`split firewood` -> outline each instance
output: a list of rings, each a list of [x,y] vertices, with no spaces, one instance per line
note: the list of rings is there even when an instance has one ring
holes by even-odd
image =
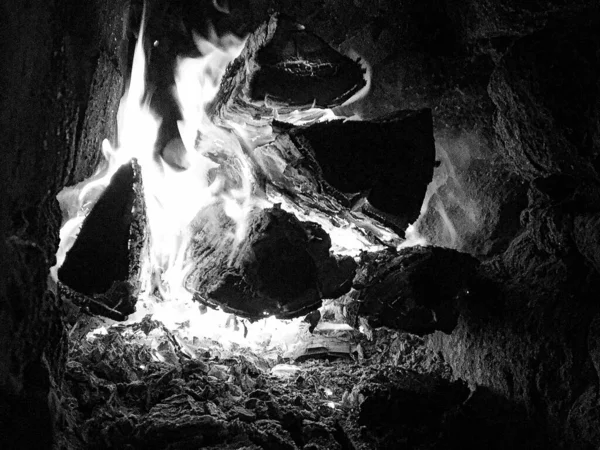
[[[108,317],[114,320],[125,320],[129,314],[134,313],[140,286],[140,277],[143,254],[147,249],[146,241],[148,236],[140,166],[133,160],[122,166],[113,176],[108,186],[85,219],[76,240],[58,271],[58,278],[63,285],[60,290],[64,296],[91,313]]]
[[[460,311],[458,302],[462,296],[468,295],[469,289],[477,283],[477,275],[478,261],[470,255],[446,248],[417,246],[396,251],[389,251],[363,254],[353,284],[353,290],[344,298],[346,317],[356,327],[362,317],[373,327],[386,327],[396,330],[422,335],[439,330],[449,333],[455,328]]]
[[[432,178],[435,161],[435,152],[431,111],[426,109],[417,111],[402,111],[371,121],[350,121],[336,120],[303,127],[291,127],[281,124],[275,128],[277,135],[273,142],[255,149],[254,155],[268,181],[281,191],[292,197],[312,197],[315,201],[305,206],[318,209],[335,201],[345,210],[351,210],[361,216],[369,216],[391,228],[402,237],[408,225],[418,218],[427,187]]]
[[[341,104],[365,86],[364,70],[361,65],[336,51],[324,41],[285,16],[275,15],[248,38],[241,54],[229,65],[215,99],[207,111],[215,123],[227,128],[235,123],[255,132],[271,143],[256,148],[253,155],[264,173],[267,184],[264,188],[270,197],[281,197],[285,203],[301,210],[312,211],[335,226],[356,226],[367,242],[377,245],[388,242],[395,233],[402,237],[407,226],[418,217],[427,186],[432,179],[435,155],[431,112],[427,110],[399,112],[368,122],[337,120],[295,128],[274,119],[284,120],[295,111],[315,108],[330,108]]]
[[[314,107],[329,108],[340,105],[365,86],[364,70],[360,64],[334,50],[323,40],[289,18],[282,15],[275,15],[248,37],[243,51],[228,68],[222,80],[219,92],[209,110],[209,114],[217,121],[230,121],[264,125],[273,118],[274,107],[282,114]]]
[[[326,233],[316,224],[301,222],[292,215],[277,207],[251,211],[246,231],[239,243],[234,237],[235,225],[219,205],[213,205],[202,211],[195,224],[196,229],[189,253],[193,266],[185,281],[186,288],[197,293],[194,299],[213,308],[219,306],[225,311],[255,320],[271,315],[281,318],[290,318],[303,315],[319,307],[323,298],[338,296],[350,289],[356,265],[351,257],[333,257],[328,250],[331,244]]]

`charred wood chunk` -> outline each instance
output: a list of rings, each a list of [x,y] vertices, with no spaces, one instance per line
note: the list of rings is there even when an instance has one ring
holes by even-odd
[[[323,40],[289,18],[281,15],[274,15],[270,20],[261,26],[248,39],[244,49],[238,58],[230,64],[223,78],[219,92],[209,111],[209,115],[232,119],[237,115],[245,118],[247,122],[264,117],[272,118],[274,106],[281,114],[298,109],[306,109],[317,106],[323,108],[333,107],[341,104],[365,86],[364,71],[360,64],[334,50]]]
[[[285,131],[291,128],[280,124],[275,127],[278,131],[277,137],[270,143],[256,148],[253,152],[253,158],[261,172],[261,180],[268,198],[279,199],[294,211],[308,212],[320,223],[329,223],[333,229],[353,229],[362,240],[373,245],[399,245],[401,240],[392,228],[370,217],[358,208],[353,208],[347,197],[330,187],[323,179],[318,166],[313,159],[306,159]]]
[[[418,217],[427,187],[432,178],[435,159],[435,151],[431,110],[425,109],[417,111],[403,111],[372,121],[333,121],[295,129],[290,132],[292,140],[304,154],[306,159],[314,158],[320,168],[324,180],[335,189],[342,192],[351,203],[358,193],[364,192],[370,206],[365,212],[376,215],[377,211],[394,216],[393,224],[401,232]]]
[[[573,221],[573,239],[578,250],[596,270],[600,274],[600,213],[586,213],[575,217]]]
[[[136,297],[139,290],[139,279],[141,268],[141,261],[147,237],[145,207],[143,198],[140,168],[136,161],[132,161],[122,166],[113,176],[108,186],[83,222],[79,235],[58,271],[59,280],[70,289],[62,290],[75,303],[87,309],[92,313],[102,315],[117,320],[123,320],[135,310]]]
[[[320,107],[332,107],[340,104],[365,85],[362,67],[356,62],[337,52],[319,37],[299,26],[288,18],[280,17],[271,41],[256,54],[256,61],[260,69],[254,73],[250,80],[250,98],[255,101],[263,100],[267,97],[279,104],[294,106],[314,105]]]
[[[190,248],[190,257],[195,264],[186,281],[186,287],[197,292],[195,299],[212,307],[219,306],[225,311],[256,320],[273,314],[280,318],[288,318],[300,316],[320,306],[322,295],[332,295],[349,290],[355,267],[344,259],[338,260],[329,254],[330,240],[315,244],[315,240],[324,239],[322,230],[316,231],[317,224],[305,225],[290,214],[278,208],[252,211],[246,233],[241,241],[237,242],[226,234],[235,232],[235,225],[217,205],[206,209],[198,219],[197,230]]]
[[[475,283],[476,271],[479,262],[469,255],[445,248],[416,246],[395,252],[363,253],[354,282],[354,289],[348,310],[354,310],[357,317],[366,317],[372,326],[377,327],[383,326],[420,335],[431,333],[438,330],[448,333],[452,331],[456,325],[459,313],[457,300],[463,295],[468,294],[469,287]]]
[[[315,189],[332,197],[348,208],[359,210],[393,229],[402,236],[407,226],[418,218],[427,187],[432,178],[435,161],[435,151],[431,111],[425,109],[416,111],[402,111],[371,121],[331,121],[308,126],[288,129],[282,125],[278,130],[279,134],[272,144],[258,148],[256,158],[268,178],[274,183],[290,191]]]
[[[567,175],[579,180],[586,179],[598,180],[598,163],[597,150],[600,143],[598,124],[600,117],[600,97],[598,89],[598,79],[600,75],[600,35],[598,31],[600,21],[597,13],[585,17],[564,19],[518,40],[506,51],[490,78],[488,92],[497,109],[494,118],[494,128],[499,141],[498,150],[502,152],[514,171],[529,180],[557,175]]]

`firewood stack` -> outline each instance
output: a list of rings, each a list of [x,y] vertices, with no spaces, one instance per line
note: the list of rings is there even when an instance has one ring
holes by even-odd
[[[271,134],[266,144],[244,148],[259,180],[258,188],[269,198],[283,199],[300,211],[311,212],[328,221],[334,227],[342,223],[351,224],[372,244],[385,245],[384,235],[397,236],[393,244],[399,243],[407,226],[417,219],[427,186],[432,179],[435,155],[431,110],[402,111],[371,121],[345,121],[341,119],[317,123],[325,114],[324,109],[339,106],[366,85],[362,64],[339,53],[317,36],[289,18],[275,15],[247,39],[245,49],[228,67],[217,95],[207,110],[214,123],[224,128],[232,128],[232,123],[251,129],[268,129]],[[197,301],[254,320],[270,315],[280,318],[296,317],[319,308],[322,298],[338,298],[351,290],[357,266],[353,258],[332,255],[330,236],[316,223],[301,220],[275,203],[273,208],[251,210],[243,239],[234,239],[236,225],[224,212],[224,207],[218,202],[200,211],[193,224],[193,238],[187,253],[192,266],[184,284]],[[60,280],[70,290],[82,295],[90,312],[121,320],[134,310],[139,261],[146,234],[139,190],[130,189],[140,183],[133,163],[119,171],[86,220],[79,236],[59,273]],[[314,119],[299,127],[285,122],[299,111]]]
[[[244,50],[229,66],[223,78],[219,92],[209,109],[209,114],[214,117],[216,122],[224,125],[231,121],[242,124],[264,125],[273,118],[275,114],[284,115],[293,111],[314,108],[330,108],[340,105],[365,86],[364,70],[360,64],[337,52],[324,41],[289,18],[275,15],[270,20],[262,25],[247,39]]]

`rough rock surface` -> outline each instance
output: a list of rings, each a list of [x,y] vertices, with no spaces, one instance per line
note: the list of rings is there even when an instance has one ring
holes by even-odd
[[[598,126],[600,115],[600,95],[597,84],[600,73],[600,58],[597,53],[600,42],[597,32],[599,24],[597,16],[590,15],[554,25],[517,41],[501,59],[491,79],[489,93],[497,108],[495,116],[495,129],[500,140],[499,149],[504,152],[520,174],[529,179],[537,177],[545,178],[555,174],[597,179],[598,154],[600,143],[600,130]]]
[[[574,448],[597,446],[597,405],[593,399],[597,388],[597,328],[592,320],[598,313],[597,293],[600,289],[597,267],[598,246],[594,226],[598,209],[597,155],[598,73],[598,45],[596,28],[599,12],[545,20],[523,36],[513,36],[514,42],[498,61],[489,85],[489,93],[496,107],[494,128],[497,135],[497,148],[504,156],[507,169],[528,183],[527,204],[520,217],[520,229],[504,253],[488,262],[484,267],[495,285],[481,304],[465,302],[456,328],[450,336],[437,333],[430,339],[431,347],[442,352],[458,377],[488,388],[523,405],[526,414],[538,421],[541,434],[549,435],[553,445]]]
[[[64,365],[65,352],[61,305],[54,288],[48,282],[49,267],[54,265],[61,215],[55,197],[65,184],[76,183],[91,175],[102,155],[98,142],[104,138],[114,138],[115,116],[127,68],[123,55],[128,45],[123,23],[127,15],[128,2],[99,0],[90,2],[12,2],[2,5],[1,50],[3,61],[0,76],[2,91],[0,98],[1,155],[0,174],[0,229],[2,276],[0,284],[0,403],[3,446],[10,448],[49,447],[62,425],[57,399]]]
[[[2,244],[2,269],[4,275],[0,293],[2,297],[2,333],[0,341],[0,357],[3,362],[0,366],[0,396],[1,402],[0,425],[4,438],[4,444],[9,448],[31,448],[35,445],[50,447],[53,441],[53,427],[58,425],[59,404],[55,381],[60,379],[64,370],[67,343],[61,316],[62,312],[55,292],[47,288],[47,260],[43,249],[35,242],[12,236]]]
[[[569,413],[567,420],[566,430],[568,441],[571,445],[571,448],[583,449],[584,448],[593,448],[600,440],[600,433],[598,425],[600,422],[600,404],[598,400],[598,386],[590,386],[574,403]]]
[[[595,269],[600,273],[600,214],[596,213],[588,213],[574,218],[574,229],[573,236],[576,247]]]
[[[459,304],[462,298],[468,296],[477,283],[477,273],[478,261],[469,255],[452,250],[434,247],[421,247],[417,246],[395,251],[362,254],[357,273],[353,281],[353,290],[345,301],[345,307],[349,311],[348,318],[354,326],[360,317],[367,319],[372,327],[384,327],[420,335],[431,333],[438,329],[449,334],[456,325],[459,312]]]
[[[599,287],[597,275],[578,254],[562,258],[539,249],[532,235],[526,232],[513,242],[501,261],[493,261],[486,267],[493,273],[501,275],[489,289],[489,294],[478,302],[465,302],[456,327],[450,336],[437,333],[430,338],[430,346],[443,354],[457,376],[477,385],[485,386],[523,405],[529,415],[542,422],[542,435],[547,433],[555,438],[563,439],[564,418],[586,385],[598,383],[588,350],[587,338],[590,322],[598,307],[595,297]]]

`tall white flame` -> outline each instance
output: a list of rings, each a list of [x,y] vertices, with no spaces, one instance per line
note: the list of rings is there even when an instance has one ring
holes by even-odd
[[[243,151],[237,138],[229,131],[215,126],[206,113],[206,106],[214,99],[226,67],[241,51],[245,42],[232,36],[219,39],[213,36],[215,42],[220,43],[223,47],[195,35],[195,42],[202,56],[197,58],[179,58],[176,65],[174,95],[179,105],[182,118],[178,123],[180,137],[167,144],[162,156],[157,159],[160,169],[156,179],[149,179],[144,172],[144,185],[148,192],[146,196],[152,244],[152,267],[158,268],[162,278],[161,286],[170,288],[170,292],[163,291],[163,296],[182,295],[183,278],[185,274],[185,252],[191,236],[190,225],[198,212],[214,202],[223,202],[227,213],[236,221],[238,230],[243,229],[248,204],[251,200],[252,178],[250,168],[244,165]],[[221,167],[211,158],[214,154],[240,161],[240,174],[241,185],[231,189],[225,179],[219,175],[211,181],[210,172]]]
[[[57,280],[57,270],[63,263],[68,252],[76,239],[84,219],[88,213],[109,183],[118,168],[135,157],[145,167],[152,158],[153,150],[160,124],[160,120],[153,115],[148,107],[148,102],[144,100],[145,90],[145,58],[143,49],[144,29],[146,21],[146,9],[144,8],[139,36],[135,50],[130,83],[127,90],[120,103],[118,114],[118,124],[119,144],[115,149],[106,138],[102,144],[102,151],[104,160],[93,177],[63,191],[57,196],[63,212],[68,218],[61,228],[59,248],[57,252],[57,263],[51,270],[51,275]]]

